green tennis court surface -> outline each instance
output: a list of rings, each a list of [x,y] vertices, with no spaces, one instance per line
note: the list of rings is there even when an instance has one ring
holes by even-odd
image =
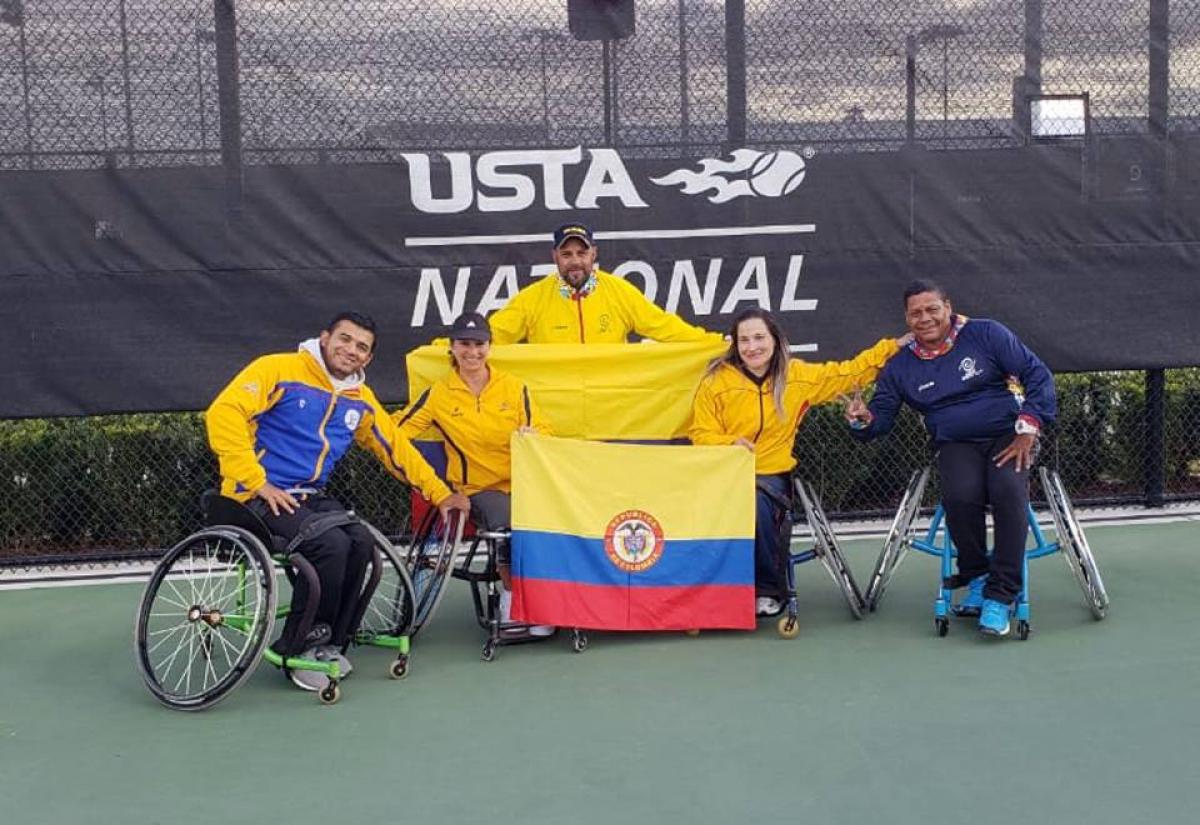
[[[139,682],[130,647],[139,584],[0,592],[0,798],[6,823],[36,823],[406,823],[828,823],[1194,823],[1200,802],[1200,523],[1088,529],[1113,601],[1108,619],[1094,623],[1065,564],[1055,556],[1032,564],[1032,637],[1028,642],[983,640],[967,622],[956,623],[945,640],[934,636],[931,605],[937,572],[934,560],[910,553],[877,614],[855,623],[817,563],[800,568],[802,634],[794,642],[777,639],[772,621],[755,633],[592,635],[589,651],[574,655],[565,636],[537,645],[502,648],[496,663],[484,664],[466,589],[455,581],[433,624],[414,646],[412,677],[400,683],[386,679],[387,652],[361,649],[339,705],[323,707],[264,664],[246,685],[208,713],[184,714],[161,708]],[[879,543],[848,543],[849,562],[864,584]]]

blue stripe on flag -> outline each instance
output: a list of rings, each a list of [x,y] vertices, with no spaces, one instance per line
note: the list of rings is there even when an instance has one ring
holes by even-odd
[[[587,584],[640,587],[649,586],[752,585],[754,581],[753,540],[749,538],[725,539],[669,539],[665,542],[662,555],[654,565],[640,572],[622,570],[606,555],[603,539],[528,530],[513,530],[513,575],[524,578],[579,582]]]

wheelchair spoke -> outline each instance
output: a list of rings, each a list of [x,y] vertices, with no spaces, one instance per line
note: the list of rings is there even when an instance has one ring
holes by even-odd
[[[275,610],[275,584],[269,555],[253,535],[234,526],[202,529],[172,548],[157,565],[139,605],[135,639],[138,663],[147,686],[158,700],[176,709],[197,710],[213,705],[249,676],[269,638]]]

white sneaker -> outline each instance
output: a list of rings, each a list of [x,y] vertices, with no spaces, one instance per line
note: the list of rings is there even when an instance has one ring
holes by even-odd
[[[512,625],[511,615],[512,595],[510,591],[505,590],[500,593],[500,625]],[[552,635],[556,629],[553,625],[534,625],[513,627],[513,631],[519,629],[532,636],[543,637]]]
[[[783,606],[779,600],[771,597],[757,597],[756,602],[756,615],[760,617],[777,615],[782,612]]]
[[[343,679],[349,676],[353,669],[352,665],[349,659],[344,655],[339,647],[331,644],[327,644],[316,647],[315,657],[317,661],[328,662],[336,660],[339,666],[339,678]]]
[[[308,670],[290,669],[288,673],[291,680],[296,686],[305,691],[315,692],[324,689],[328,683],[328,676],[320,672]],[[316,660],[318,655],[318,648],[314,647],[306,650],[297,658]]]

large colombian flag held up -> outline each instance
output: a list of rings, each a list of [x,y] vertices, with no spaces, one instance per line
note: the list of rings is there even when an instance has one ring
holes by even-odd
[[[611,630],[674,630],[696,628],[754,629],[754,456],[743,448],[623,444],[583,441],[515,433],[512,442],[513,618],[536,624]]]

